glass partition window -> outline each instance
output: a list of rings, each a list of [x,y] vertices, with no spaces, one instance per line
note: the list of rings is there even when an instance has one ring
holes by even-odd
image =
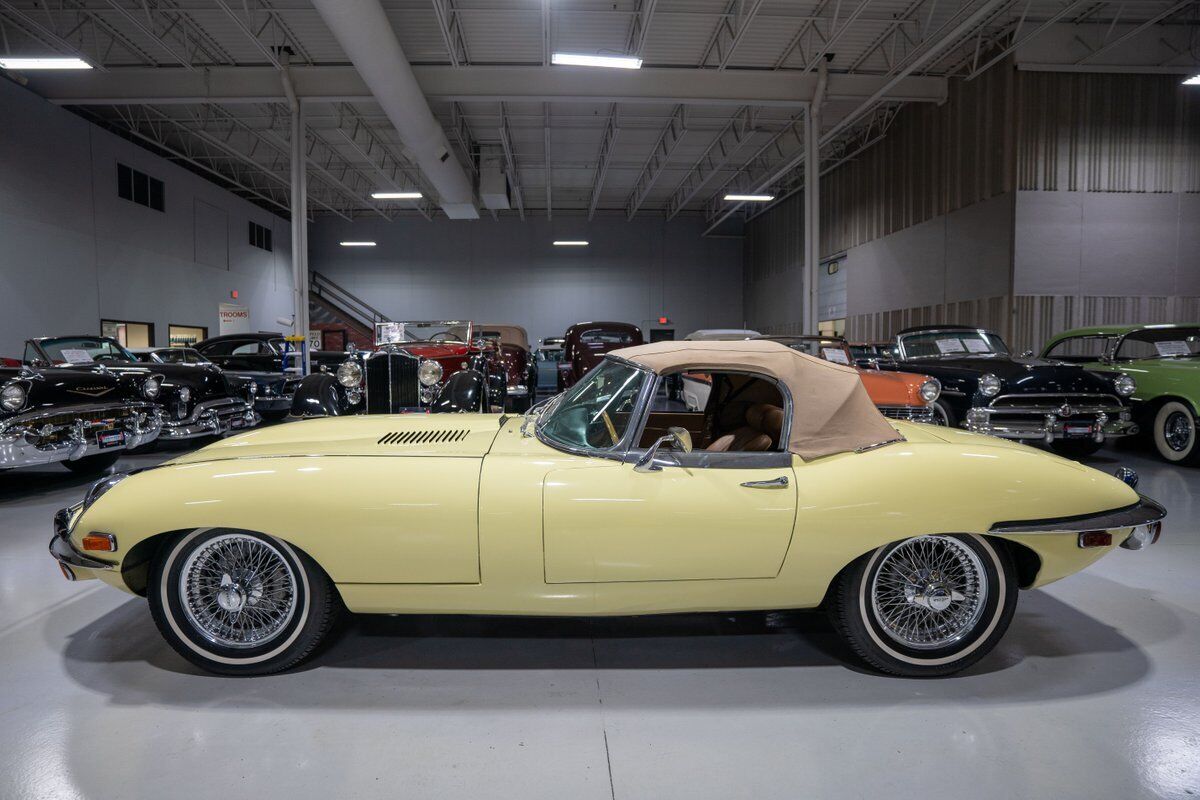
[[[168,344],[172,347],[192,347],[197,343],[207,338],[207,328],[200,326],[192,326],[171,324],[169,327],[169,339]]]
[[[647,372],[607,359],[552,404],[538,424],[538,432],[551,444],[570,450],[612,450],[622,441],[629,427],[638,398],[648,377]]]

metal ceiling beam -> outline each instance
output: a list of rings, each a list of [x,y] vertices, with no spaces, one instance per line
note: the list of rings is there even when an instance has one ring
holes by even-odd
[[[552,181],[551,154],[551,118],[548,104],[543,104],[543,145],[545,202],[547,219],[552,219]]]
[[[667,202],[666,213],[668,221],[678,214],[720,170],[724,168],[751,136],[754,131],[752,116],[749,107],[739,110],[682,179]]]
[[[389,189],[396,191],[420,190],[424,196],[419,200],[410,201],[419,213],[427,219],[431,219],[431,204],[428,190],[414,173],[375,132],[349,104],[340,104],[336,110],[339,116],[336,132],[345,140],[346,144],[382,178]]]
[[[452,67],[459,67],[469,63],[469,58],[459,22],[457,11],[452,0],[432,0],[433,8]]]
[[[686,115],[685,106],[677,105],[670,119],[660,135],[640,172],[633,189],[626,202],[627,219],[633,219],[666,167],[671,156],[686,132]]]
[[[786,71],[710,70],[701,74],[695,69],[598,70],[583,68],[417,66],[412,69],[422,94],[432,99],[467,102],[596,102],[676,104],[722,106],[800,107],[812,97],[818,77]],[[28,76],[31,87],[48,100],[65,105],[245,103],[285,102],[277,71],[272,67],[213,67],[199,72],[129,67],[104,74],[91,71],[64,76],[45,72]],[[827,95],[831,101],[867,98],[887,84],[887,97],[895,100],[941,102],[947,98],[947,80],[939,77],[908,76],[896,82],[880,75],[830,75]],[[289,67],[298,97],[315,102],[374,102],[374,97],[353,67],[294,66]]]
[[[107,0],[109,6],[144,35],[152,40],[175,61],[189,71],[197,69],[185,55],[179,53],[164,40],[148,23],[144,23],[132,12],[124,7],[116,0]]]
[[[762,4],[762,0],[731,0],[728,10],[719,20],[699,65],[706,68],[715,54],[717,62],[716,66],[718,70],[725,70],[731,59],[734,52],[740,43]]]
[[[219,6],[241,31],[276,69],[282,69],[282,65],[276,53],[266,44],[260,40],[254,32],[228,4],[225,0],[213,0]]]
[[[78,46],[60,36],[48,27],[30,16],[6,0],[0,0],[0,11],[4,12],[31,36],[66,55],[75,56],[85,55],[82,46],[82,38]],[[102,72],[107,71],[102,63],[92,63],[93,68]],[[90,63],[99,59],[88,59]]]
[[[628,55],[640,57],[644,50],[646,39],[656,8],[657,0],[639,0],[631,21],[631,29],[628,37],[626,51]]]
[[[1187,7],[1195,4],[1197,0],[1182,0],[1140,24],[1123,35],[1094,50],[1076,62],[1076,64],[1085,64],[1095,58],[1120,46],[1140,34],[1147,29],[1155,25]]]
[[[1014,52],[1035,39],[1049,29],[1056,23],[1082,6],[1095,1],[1093,0],[1075,0],[1066,5],[1047,20],[1024,36],[1019,36],[1019,25],[1013,34],[1014,41],[1008,46],[981,65],[972,70],[965,80],[971,81]]]
[[[615,106],[610,106],[608,123],[604,131],[596,164],[596,168],[588,210],[588,220],[592,219],[596,210],[619,132],[616,122],[616,113]]]
[[[499,134],[502,148],[505,158],[509,184],[511,185],[521,221],[525,219],[523,195],[518,166],[511,139],[504,103],[500,103],[500,121]]]

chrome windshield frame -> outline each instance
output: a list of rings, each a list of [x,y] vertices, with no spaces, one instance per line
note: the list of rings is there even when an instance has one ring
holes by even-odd
[[[534,426],[534,434],[541,443],[558,451],[585,457],[603,458],[620,462],[624,460],[631,447],[632,442],[642,427],[656,386],[656,375],[653,370],[620,357],[609,354],[605,356],[605,361],[611,361],[645,374],[648,379],[643,381],[633,408],[630,413],[630,421],[617,444],[608,449],[603,450],[570,446],[549,438],[542,431],[542,427],[550,412],[554,411],[566,392],[561,393],[550,399],[551,404],[539,417]],[[587,376],[580,380],[586,380]]]

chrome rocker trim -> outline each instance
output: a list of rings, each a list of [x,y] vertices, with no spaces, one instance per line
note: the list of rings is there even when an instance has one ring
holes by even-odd
[[[61,509],[54,515],[54,533],[49,545],[49,551],[58,563],[66,568],[64,572],[72,580],[76,579],[71,568],[106,571],[115,570],[116,564],[95,559],[77,550],[70,540],[70,519],[82,508],[82,502],[72,506]]]
[[[1076,533],[1103,530],[1112,530],[1135,527],[1161,521],[1167,514],[1166,509],[1156,501],[1139,493],[1139,502],[1126,507],[1097,513],[1039,520],[1026,520],[997,522],[988,531],[992,533]]]
[[[46,409],[22,414],[0,423],[0,469],[33,466],[72,461],[102,453],[130,450],[158,439],[163,427],[161,412],[158,406],[147,402],[131,402],[87,405]],[[124,442],[120,445],[102,448],[89,434],[92,429],[109,427],[109,414],[132,412],[118,427],[124,434]],[[45,437],[69,431],[66,441],[44,445],[40,443]],[[56,425],[44,421],[61,416],[74,417],[73,423]]]
[[[163,440],[174,441],[206,436],[221,435],[233,429],[235,420],[241,418],[242,424],[237,428],[241,430],[253,427],[261,421],[261,417],[254,409],[250,402],[234,398],[224,398],[198,403],[190,416],[182,420],[163,422],[161,437]]]

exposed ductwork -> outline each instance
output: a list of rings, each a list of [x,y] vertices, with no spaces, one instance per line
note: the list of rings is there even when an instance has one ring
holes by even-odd
[[[313,0],[314,6],[341,46],[397,131],[406,149],[439,195],[437,199],[446,216],[456,219],[475,219],[479,216],[470,179],[453,154],[443,129],[434,116],[379,1],[375,0]]]

